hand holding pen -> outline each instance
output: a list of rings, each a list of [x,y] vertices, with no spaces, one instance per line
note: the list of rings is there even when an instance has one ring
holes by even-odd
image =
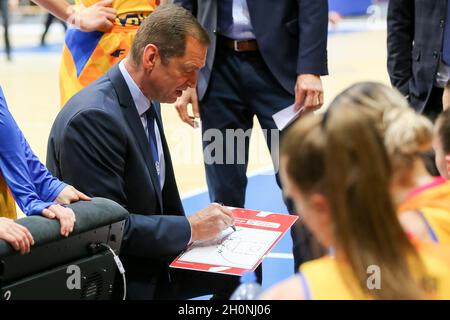
[[[234,233],[236,231],[236,227],[234,223],[234,215],[233,217],[233,224],[230,226],[233,230]],[[220,203],[221,206],[225,208],[226,208],[223,203]],[[231,215],[232,213],[230,209]],[[227,209],[229,210],[228,207]]]
[[[234,219],[232,211],[228,208],[217,203],[212,203],[207,207],[191,216],[188,219],[191,226],[191,242],[201,240],[201,241],[214,239],[218,236],[225,230],[231,226],[235,231],[234,223]]]

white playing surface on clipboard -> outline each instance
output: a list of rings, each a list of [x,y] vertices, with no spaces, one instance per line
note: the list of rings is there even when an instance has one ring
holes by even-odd
[[[231,267],[250,269],[261,259],[280,235],[282,232],[250,228],[236,227],[236,231],[231,233],[228,229],[224,232],[220,238],[211,241],[196,243],[186,252],[179,258],[179,261],[208,264]]]

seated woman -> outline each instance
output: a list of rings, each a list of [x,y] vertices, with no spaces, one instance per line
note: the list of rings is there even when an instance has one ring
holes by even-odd
[[[0,188],[0,203],[5,208],[0,208],[0,216],[4,211],[13,216],[14,207],[10,198],[12,194],[25,215],[42,215],[47,218],[58,219],[61,225],[61,235],[68,236],[72,232],[75,221],[75,216],[72,210],[63,206],[79,200],[87,200],[91,199],[74,188],[63,183],[51,175],[43,164],[37,159],[9,111],[3,92],[0,86]]]
[[[450,299],[450,266],[449,249],[433,243],[427,244],[411,240],[400,225],[389,191],[391,175],[390,163],[380,131],[372,117],[356,108],[344,107],[333,109],[322,116],[308,116],[298,121],[285,135],[281,149],[281,159],[280,174],[285,192],[292,198],[305,223],[324,246],[329,248],[333,255],[302,264],[299,273],[264,293],[262,299],[416,299],[427,298]]]

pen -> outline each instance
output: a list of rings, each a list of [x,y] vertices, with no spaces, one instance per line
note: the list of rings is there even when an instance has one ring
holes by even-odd
[[[188,117],[192,120],[193,120],[194,126],[196,128],[200,127],[199,126],[199,124],[195,117],[191,116]]]
[[[234,224],[230,226],[233,230],[235,233],[236,229],[236,227]],[[223,203],[218,203],[222,206],[224,206]]]

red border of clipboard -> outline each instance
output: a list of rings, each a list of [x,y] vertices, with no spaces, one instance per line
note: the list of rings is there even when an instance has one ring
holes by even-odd
[[[264,258],[273,248],[285,234],[295,222],[299,218],[296,216],[287,214],[283,214],[261,211],[230,207],[235,218],[235,225],[237,226],[264,230],[277,231],[282,233],[279,236],[265,253],[254,265],[251,269],[236,268],[225,266],[182,261],[177,260],[184,254],[180,254],[170,265],[170,267],[200,271],[226,274],[239,276],[248,271],[253,271],[257,268]],[[271,223],[275,223],[279,225],[278,228],[263,226]],[[260,225],[248,224],[248,220],[260,222]],[[228,268],[224,270],[212,270],[215,268]]]

